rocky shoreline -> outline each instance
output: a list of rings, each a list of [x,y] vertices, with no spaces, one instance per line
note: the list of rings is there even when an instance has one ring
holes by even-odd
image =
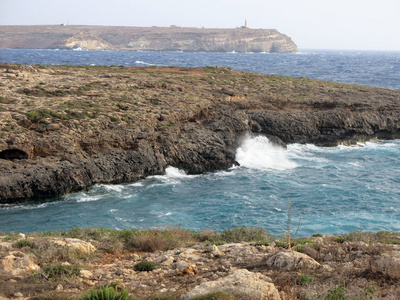
[[[96,183],[111,183],[132,182],[154,174],[162,174],[168,165],[180,168],[192,174],[229,168],[235,164],[235,150],[240,137],[249,133],[265,135],[282,146],[288,143],[313,143],[330,146],[343,142],[350,143],[375,137],[399,138],[400,116],[400,91],[305,79],[256,74],[217,67],[193,68],[161,68],[65,66],[33,66],[1,64],[0,69],[0,203],[15,203],[33,199],[42,199],[82,190]]]

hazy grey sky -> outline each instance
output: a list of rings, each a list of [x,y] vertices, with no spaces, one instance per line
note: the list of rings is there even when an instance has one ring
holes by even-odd
[[[111,25],[134,26],[169,26],[173,24],[184,27],[214,27],[231,28],[243,25],[246,18],[248,21],[248,26],[252,28],[274,28],[291,37],[300,48],[331,49],[387,50],[400,50],[400,0],[246,0],[87,0],[0,0],[0,25],[34,25],[67,23],[71,25]]]

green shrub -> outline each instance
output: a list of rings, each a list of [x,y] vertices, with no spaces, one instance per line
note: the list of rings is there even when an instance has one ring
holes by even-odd
[[[346,238],[342,236],[339,236],[338,239],[337,237],[335,241],[338,243],[344,243],[346,240]]]
[[[305,274],[301,273],[296,279],[297,282],[301,284],[304,284],[305,285],[310,283],[313,282],[313,276],[309,274]]]
[[[93,287],[91,290],[91,294],[84,293],[79,300],[132,300],[133,298],[134,297],[130,296],[128,291],[124,289],[120,292],[118,292],[118,288],[116,287],[114,288],[106,286],[102,286],[94,291]]]
[[[32,247],[32,243],[33,244],[30,240],[26,239],[20,239],[22,240],[18,240],[16,243],[16,247],[20,248],[27,247]]]
[[[80,267],[79,267],[75,265],[65,265],[67,266],[61,265],[50,265],[43,268],[43,271],[47,278],[48,279],[54,279],[65,276],[70,277],[79,275],[80,271],[81,271]]]
[[[146,271],[148,272],[154,270],[155,266],[155,264],[151,262],[144,260],[143,261],[139,263],[134,266],[134,269],[138,271]]]
[[[259,241],[254,244],[256,246],[269,246],[269,242],[267,241]]]
[[[335,286],[335,287],[327,292],[327,297],[326,295],[325,300],[343,300],[345,299],[345,295],[346,289],[344,285]]]
[[[241,226],[243,227],[236,227],[232,229],[228,229],[224,230],[221,234],[221,240],[228,242],[243,242],[260,241],[264,241],[273,240],[274,238],[268,232],[268,231],[263,228],[259,227],[245,227]]]
[[[41,109],[37,110],[33,110],[26,113],[26,116],[32,121],[37,121],[41,118],[52,118],[63,119],[64,117],[64,115],[48,109]]]
[[[121,120],[118,118],[118,117],[110,116],[110,121],[113,122],[117,122]]]
[[[217,246],[223,245],[226,243],[222,241],[214,241],[210,244]]]

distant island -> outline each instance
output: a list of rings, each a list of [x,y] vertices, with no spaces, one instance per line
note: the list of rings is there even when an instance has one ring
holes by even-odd
[[[63,24],[44,26],[40,25],[24,26],[0,26],[0,48],[45,49],[71,49],[94,50],[121,50],[166,51],[209,52],[234,52],[297,53],[298,49],[295,43],[287,36],[274,29],[249,29],[247,25],[237,28],[228,29],[206,28],[185,28],[176,26],[164,27],[133,27],[111,26],[73,26]]]

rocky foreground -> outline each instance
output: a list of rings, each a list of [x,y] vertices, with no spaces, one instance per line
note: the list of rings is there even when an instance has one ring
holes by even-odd
[[[259,300],[264,299],[400,299],[400,234],[387,232],[371,233],[355,232],[342,236],[323,236],[318,234],[309,238],[292,239],[290,245],[287,239],[275,241],[262,230],[238,228],[220,234],[216,240],[217,233],[203,232],[196,234],[180,229],[139,231],[113,231],[102,229],[77,229],[64,233],[38,233],[28,235],[11,233],[0,237],[0,299],[78,299],[85,292],[105,286],[127,291],[137,299],[169,300],[178,299],[212,299],[216,300],[239,299]],[[237,242],[241,240],[254,240],[251,242]]]
[[[162,174],[168,165],[194,173],[225,169],[235,164],[235,150],[241,137],[249,133],[266,135],[274,142],[283,146],[287,143],[314,143],[331,146],[343,142],[350,143],[375,137],[392,138],[399,137],[400,119],[400,91],[312,80],[242,72],[220,67],[183,68],[79,66],[32,66],[0,64],[0,203],[14,203],[34,199],[47,198],[82,190],[96,183],[116,183],[136,181],[150,175]]]

